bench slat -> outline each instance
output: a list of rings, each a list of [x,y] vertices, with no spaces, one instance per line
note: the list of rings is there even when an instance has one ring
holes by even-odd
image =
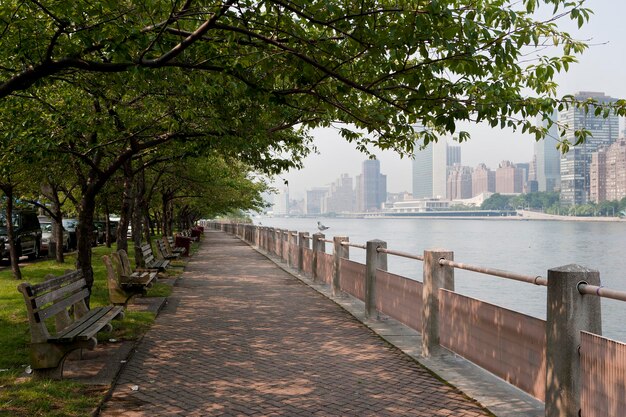
[[[83,279],[81,271],[74,271],[45,281],[41,283],[32,285],[30,286],[33,296],[36,296],[42,293],[61,287],[64,283],[68,282],[72,282],[81,279]]]
[[[54,336],[49,340],[60,342],[70,342],[76,339],[85,340],[93,337],[113,319],[123,311],[123,307],[119,306],[106,306],[90,310],[89,314],[84,316],[61,333]]]
[[[55,302],[63,299],[67,297],[67,295],[75,292],[86,286],[86,281],[82,278],[70,284],[53,290],[47,293],[33,299],[33,304],[34,308],[38,309],[47,304],[51,302]]]
[[[89,294],[88,288],[84,288],[84,289],[54,304],[49,307],[42,309],[35,313],[38,321],[42,321],[46,319],[55,315],[63,310],[68,308],[75,303],[81,300],[86,298]]]

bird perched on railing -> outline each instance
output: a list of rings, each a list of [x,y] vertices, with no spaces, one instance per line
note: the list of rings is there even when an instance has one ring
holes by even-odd
[[[318,221],[317,223],[318,230],[323,231],[327,230],[328,229],[330,228],[320,223],[322,222]]]

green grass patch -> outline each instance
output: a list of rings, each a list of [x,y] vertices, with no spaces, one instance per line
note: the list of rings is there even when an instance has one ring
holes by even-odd
[[[104,394],[103,388],[84,385],[67,381],[57,381],[35,380],[24,376],[24,368],[29,364],[28,353],[30,334],[24,300],[17,288],[20,281],[13,279],[9,266],[0,271],[0,416],[82,416],[89,415],[102,399]],[[122,340],[135,340],[147,331],[154,321],[155,315],[149,312],[127,311],[124,319],[120,321],[114,320],[112,332],[98,334],[98,339],[102,344],[111,338]],[[76,256],[71,254],[66,256],[66,262],[60,265],[53,260],[41,260],[26,263],[21,267],[23,280],[32,284],[42,282],[47,274],[60,275],[66,271],[75,269]],[[114,248],[99,247],[93,248],[92,263],[94,274],[94,283],[92,289],[91,306],[109,305],[109,300],[106,277],[106,270],[101,257],[114,251]],[[157,282],[148,292],[147,297],[168,297],[172,291],[171,286]],[[134,251],[131,244],[128,251],[131,262],[134,258]]]
[[[33,416],[52,417],[73,416],[80,417],[90,415],[93,409],[97,407],[105,393],[105,387],[88,386],[67,381],[58,381],[32,380],[28,378],[19,377],[13,372],[6,375],[0,375],[0,416]]]

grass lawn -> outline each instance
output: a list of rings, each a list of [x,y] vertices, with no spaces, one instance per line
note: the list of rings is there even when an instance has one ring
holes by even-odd
[[[5,267],[0,272],[0,416],[87,416],[98,405],[104,394],[103,388],[83,385],[66,381],[42,381],[24,377],[24,369],[29,364],[28,355],[28,345],[30,341],[29,328],[23,296],[16,290],[19,282],[12,278],[10,267]],[[147,312],[127,312],[124,320],[112,322],[114,329],[111,333],[98,335],[101,342],[112,338],[123,340],[134,340],[146,331],[155,319],[154,314]],[[36,283],[43,281],[44,276],[48,274],[61,275],[66,269],[74,269],[76,257],[68,254],[65,264],[59,264],[51,260],[28,261],[22,267],[23,282]],[[115,249],[100,246],[93,249],[94,284],[92,289],[91,306],[109,305],[106,279],[106,271],[101,257]],[[168,296],[171,292],[171,286],[158,283],[148,291],[148,296]],[[129,258],[133,259],[133,248],[129,246]]]

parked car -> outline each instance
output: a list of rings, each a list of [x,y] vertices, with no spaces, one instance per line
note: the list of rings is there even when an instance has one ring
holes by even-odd
[[[18,258],[27,254],[31,260],[40,257],[40,247],[42,236],[42,230],[36,212],[25,210],[15,210],[12,217],[14,245],[16,249]],[[9,258],[9,244],[7,234],[7,219],[5,213],[0,213],[0,261],[4,258]]]
[[[76,232],[78,221],[75,219],[69,218],[71,219],[63,219],[62,222],[64,228],[67,232],[69,237],[69,250],[75,250],[77,247],[77,237]]]
[[[98,231],[98,242],[103,244],[106,240],[106,221],[102,220],[94,221],[94,226]],[[118,221],[114,220],[109,220],[109,233],[111,238],[111,242],[116,242],[116,234],[118,225]]]
[[[46,218],[39,218],[40,223],[42,231],[41,246],[41,251],[47,253],[49,249],[49,245],[52,240],[53,234],[53,225],[51,220]],[[70,241],[70,237],[68,231],[62,230],[62,247],[64,251],[69,250]]]
[[[70,218],[70,219],[62,219],[64,229],[68,231],[70,243],[70,250],[74,250],[77,249],[77,229],[79,225],[78,220]],[[97,229],[94,223],[93,230],[93,234],[91,239],[91,245],[96,247],[98,242],[97,239]]]

